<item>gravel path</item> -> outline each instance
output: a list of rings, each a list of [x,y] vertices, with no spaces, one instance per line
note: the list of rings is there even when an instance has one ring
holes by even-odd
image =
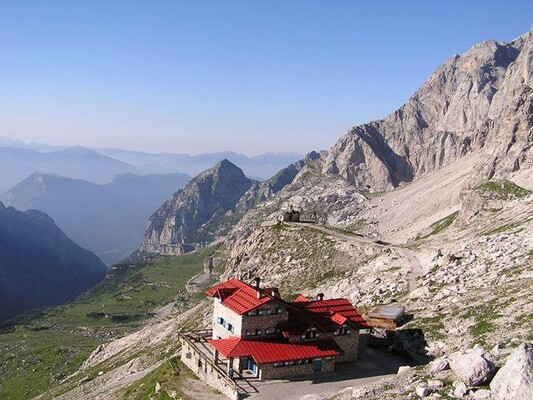
[[[356,234],[343,233],[342,230],[318,224],[304,223],[297,223],[297,226],[301,226],[320,231],[328,234],[340,241],[357,244],[360,243],[368,244],[380,247],[394,249],[400,253],[402,257],[406,259],[410,268],[407,275],[408,287],[408,293],[400,299],[406,299],[411,292],[417,288],[417,279],[422,273],[422,267],[417,257],[413,251],[407,248],[398,246],[375,239],[368,238],[364,236]]]

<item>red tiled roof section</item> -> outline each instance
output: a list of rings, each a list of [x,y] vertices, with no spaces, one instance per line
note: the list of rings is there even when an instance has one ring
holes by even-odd
[[[208,340],[209,344],[219,351],[223,355],[227,358],[244,357],[253,357],[257,364],[279,362],[312,358],[335,356],[339,355],[343,353],[334,340],[318,340],[310,342],[291,343],[279,341],[270,341],[246,340],[238,338],[227,338],[229,339]]]
[[[231,279],[231,280],[224,282],[212,287],[205,292],[208,296],[212,297],[220,290],[236,290],[248,285],[236,279]]]
[[[290,303],[305,312],[314,320],[321,320],[332,321],[338,325],[342,325],[348,321],[362,329],[369,327],[366,321],[348,299],[331,299],[327,300],[320,300],[305,302],[296,302]]]
[[[264,289],[259,289],[261,295],[258,299],[258,290],[255,288],[243,282],[236,279],[232,279],[228,281],[215,286],[209,289],[205,293],[211,297],[216,297],[220,299],[223,305],[238,314],[241,315],[258,307],[272,300],[272,288]]]
[[[294,301],[295,302],[309,302],[310,300],[310,299],[301,294],[299,294]]]

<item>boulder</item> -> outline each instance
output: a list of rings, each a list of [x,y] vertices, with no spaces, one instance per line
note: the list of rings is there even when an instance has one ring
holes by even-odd
[[[524,343],[514,350],[507,360],[504,366],[499,370],[490,384],[491,390],[495,399],[500,400],[520,400],[533,399],[533,344],[529,343]]]
[[[435,380],[430,380],[427,382],[427,386],[434,391],[438,391],[443,389],[445,385],[444,384],[442,381],[434,379]]]
[[[421,398],[429,396],[434,391],[425,384],[422,383],[416,386],[415,393]]]
[[[476,391],[475,391],[473,395],[473,398],[476,400],[488,400],[492,399],[492,395],[490,390],[484,389],[480,389]]]
[[[431,374],[433,374],[447,370],[450,368],[448,359],[443,357],[439,357],[431,362],[429,368],[430,375]]]
[[[453,393],[455,397],[460,398],[462,398],[467,395],[468,391],[468,389],[464,382],[457,382],[457,384],[454,384],[455,388]]]
[[[409,366],[400,366],[397,373],[399,375],[407,372],[411,370],[411,367]]]
[[[465,353],[455,353],[450,358],[450,368],[458,378],[468,386],[474,386],[483,384],[489,382],[494,375],[496,369],[495,365],[489,358],[481,348],[477,347]]]

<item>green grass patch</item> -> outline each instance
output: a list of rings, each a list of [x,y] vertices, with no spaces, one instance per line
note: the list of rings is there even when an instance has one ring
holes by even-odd
[[[345,226],[344,230],[347,231],[353,231],[351,232],[357,231],[364,227],[366,220],[365,218],[359,218],[352,223],[351,223]]]
[[[276,232],[280,232],[285,231],[289,229],[287,225],[283,223],[279,223],[272,226],[272,230]]]
[[[150,373],[143,378],[127,388],[123,394],[122,399],[135,400],[170,400],[173,398],[179,398],[185,400],[194,400],[181,392],[180,389],[183,385],[185,380],[190,379],[199,379],[177,358],[172,358]],[[155,387],[158,382],[161,386],[159,393],[155,393]],[[169,392],[174,393],[175,397],[171,397]]]
[[[66,377],[76,371],[89,354],[100,344],[125,335],[139,329],[144,321],[153,315],[156,309],[176,299],[176,295],[180,293],[177,305],[185,310],[191,307],[199,301],[198,295],[185,293],[185,285],[188,280],[203,270],[203,262],[205,257],[213,255],[218,249],[211,247],[187,254],[178,256],[159,257],[134,264],[126,264],[118,265],[111,269],[105,280],[78,298],[74,302],[57,307],[35,310],[25,313],[10,321],[0,332],[0,399],[19,400],[31,398],[56,385]]]
[[[444,329],[444,315],[436,315],[432,317],[420,318],[419,317],[414,325],[415,328],[419,328],[423,331],[426,336],[431,338],[435,340],[443,340],[446,336]]]
[[[491,236],[489,235],[494,235],[510,231],[519,232],[524,229],[520,227],[529,221],[533,220],[533,218],[528,218],[527,220],[521,221],[510,222],[506,224],[502,225],[490,230],[485,232],[484,235]]]
[[[451,225],[456,219],[459,213],[458,211],[457,211],[441,219],[434,223],[430,226],[431,231],[427,234],[422,236],[418,236],[417,239],[424,239],[437,234],[441,232]]]
[[[494,199],[498,199],[507,201],[518,198],[523,198],[529,196],[532,192],[513,183],[513,182],[506,180],[500,181],[490,181],[483,184],[474,189],[479,192],[485,196]]]
[[[309,289],[314,289],[323,284],[326,283],[331,280],[338,279],[339,279],[345,276],[345,272],[340,270],[332,269],[324,272],[314,278],[308,285]]]

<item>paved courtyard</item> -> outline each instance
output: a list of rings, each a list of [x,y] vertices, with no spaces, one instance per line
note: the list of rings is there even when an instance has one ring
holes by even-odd
[[[269,400],[273,399],[298,400],[303,396],[309,394],[323,394],[336,392],[350,386],[360,386],[374,382],[397,373],[399,366],[413,364],[407,359],[393,355],[383,350],[367,346],[367,334],[361,334],[360,358],[358,362],[339,364],[335,372],[330,374],[298,379],[270,381],[266,382],[249,381],[248,392],[246,399],[253,400]]]

